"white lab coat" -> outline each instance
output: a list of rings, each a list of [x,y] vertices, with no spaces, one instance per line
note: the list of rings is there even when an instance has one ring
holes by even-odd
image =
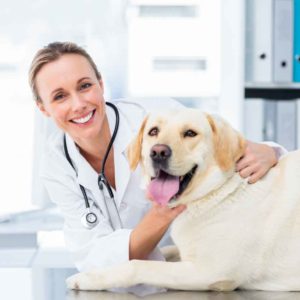
[[[116,186],[115,199],[124,228],[113,232],[102,196],[98,186],[98,175],[80,153],[72,139],[66,134],[68,152],[77,171],[78,176],[67,160],[63,149],[63,133],[59,132],[50,137],[46,152],[43,158],[40,174],[51,199],[60,209],[65,219],[64,228],[64,234],[67,247],[71,253],[75,264],[79,271],[83,271],[115,265],[129,260],[129,240],[132,229],[136,226],[152,205],[145,197],[145,193],[140,187],[141,174],[139,168],[131,173],[125,153],[127,146],[137,133],[142,122],[147,113],[153,110],[169,109],[183,107],[179,103],[171,99],[162,101],[156,100],[121,100],[113,101],[118,108],[120,116],[120,123],[119,130],[114,143],[115,177]],[[85,202],[79,184],[85,188],[92,211],[97,214],[100,223],[91,230],[84,227],[81,222],[81,217],[86,211]],[[111,107],[106,107],[111,133],[114,129],[115,123],[115,115]],[[157,247],[149,257],[151,259],[164,260]],[[171,240],[167,232],[160,244],[170,244]]]

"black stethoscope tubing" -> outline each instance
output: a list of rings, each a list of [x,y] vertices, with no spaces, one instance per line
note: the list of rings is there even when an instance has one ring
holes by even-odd
[[[106,151],[102,163],[101,171],[98,177],[98,185],[100,190],[103,190],[103,185],[105,186],[108,192],[110,197],[112,200],[117,212],[117,208],[115,203],[112,189],[105,175],[105,166],[107,159],[116,137],[119,127],[119,113],[117,107],[113,104],[109,102],[106,102],[106,105],[110,106],[113,109],[116,116],[116,121],[113,133]],[[80,183],[79,185],[85,202],[85,206],[88,212],[84,217],[88,228],[92,228],[94,226],[98,223],[98,219],[96,215],[92,212],[89,211],[90,207],[88,198],[84,187]],[[73,164],[68,151],[66,141],[66,136],[64,133],[64,151],[67,159],[70,164],[78,176],[76,169]],[[120,218],[118,213],[119,223],[122,224]]]
[[[113,104],[109,102],[106,102],[107,105],[111,107],[114,111],[116,116],[116,122],[114,130],[108,146],[105,154],[103,159],[101,171],[98,177],[98,185],[101,190],[103,189],[103,184],[105,185],[108,191],[111,198],[113,198],[113,193],[111,187],[108,182],[105,175],[105,165],[109,154],[116,137],[118,131],[119,125],[119,113],[117,107]]]

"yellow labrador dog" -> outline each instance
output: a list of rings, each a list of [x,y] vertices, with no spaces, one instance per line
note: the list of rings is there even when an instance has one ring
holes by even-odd
[[[187,204],[187,209],[175,219],[172,225],[172,237],[180,255],[180,262],[170,262],[134,260],[100,272],[78,274],[68,279],[67,283],[69,288],[97,290],[119,287],[127,287],[141,283],[173,289],[190,290],[208,290],[229,291],[237,288],[282,291],[300,291],[300,152],[296,151],[288,154],[260,180],[254,184],[249,184],[235,172],[235,163],[243,155],[245,144],[243,137],[219,117],[212,116],[195,109],[184,109],[160,115],[150,115],[144,122],[137,137],[129,147],[128,155],[132,170],[140,163],[144,174],[144,180],[152,200],[164,205],[175,206],[179,204]]]

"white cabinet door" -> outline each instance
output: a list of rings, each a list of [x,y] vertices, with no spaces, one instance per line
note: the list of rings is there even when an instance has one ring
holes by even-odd
[[[220,82],[220,25],[221,21],[220,0],[200,0],[186,11],[185,6],[179,6],[176,10],[176,16],[166,16],[164,11],[161,17],[157,15],[147,15],[138,13],[129,19],[129,44],[128,89],[130,96],[144,96],[211,97],[219,96]],[[178,16],[178,8],[184,9],[182,17]]]

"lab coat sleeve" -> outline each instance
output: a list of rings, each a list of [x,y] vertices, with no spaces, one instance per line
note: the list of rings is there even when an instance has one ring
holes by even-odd
[[[92,229],[87,229],[82,226],[81,221],[81,217],[86,211],[81,192],[76,181],[76,177],[72,176],[70,167],[65,161],[48,157],[47,162],[42,168],[41,173],[41,177],[52,201],[57,204],[65,219],[64,230],[64,234],[66,245],[71,254],[76,267],[80,271],[85,271],[97,268],[102,268],[115,265],[129,260],[129,240],[132,229],[122,229],[113,231],[110,225],[100,213],[98,208],[91,202],[91,210],[97,214],[99,219],[97,226]],[[163,260],[162,256],[156,248],[149,257],[149,259]],[[65,171],[69,170],[70,174]]]
[[[85,211],[84,202],[81,195],[68,187],[67,179],[56,176],[56,178],[43,177],[43,181],[52,201],[57,204],[63,215],[65,220],[64,229],[64,234],[66,245],[71,254],[76,266],[79,271],[88,270],[96,267],[100,268],[127,261],[129,256],[128,251],[129,240],[131,229],[123,229],[113,232],[111,228],[99,214],[94,206],[90,209],[98,215],[99,221],[98,225],[92,229],[87,229],[82,226],[81,222],[81,218]]]
[[[270,141],[264,141],[266,142],[262,142],[267,145],[268,145],[273,148],[276,154],[277,158],[278,159],[279,159],[284,156],[284,155],[288,153],[288,151],[282,146],[274,142]]]

